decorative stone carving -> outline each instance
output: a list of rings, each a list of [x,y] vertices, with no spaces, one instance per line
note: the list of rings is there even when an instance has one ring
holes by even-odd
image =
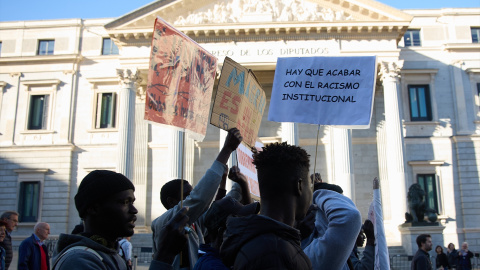
[[[403,66],[403,62],[381,62],[380,65],[379,73],[378,74],[382,81],[388,79],[398,79],[400,76],[401,67]]]
[[[120,83],[127,87],[133,84],[137,84],[141,82],[142,80],[139,75],[141,75],[138,73],[140,73],[138,69],[134,68],[135,69],[117,69],[117,74],[120,80]]]
[[[295,21],[338,21],[353,20],[353,16],[348,16],[342,11],[335,11],[329,8],[324,8],[315,3],[311,3],[306,1],[294,0],[282,0],[278,1],[272,0],[234,0],[228,3],[218,3],[208,10],[191,13],[186,17],[180,16],[174,21],[174,25],[204,24],[219,23],[223,24],[227,23],[250,22],[252,21],[251,17],[253,16],[257,22],[272,22]]]

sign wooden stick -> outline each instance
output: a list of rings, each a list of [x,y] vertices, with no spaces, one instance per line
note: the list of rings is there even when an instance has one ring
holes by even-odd
[[[319,135],[320,125],[318,125],[317,133],[316,144],[315,158],[314,169],[314,176],[316,172],[316,165],[318,150],[318,143]]]

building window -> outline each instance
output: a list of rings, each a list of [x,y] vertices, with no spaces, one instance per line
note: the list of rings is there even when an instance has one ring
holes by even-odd
[[[103,38],[102,55],[117,55],[119,54],[119,50],[116,44],[110,39],[112,38]]]
[[[37,222],[39,214],[40,190],[40,182],[36,181],[37,182],[20,182],[20,191],[18,204],[19,222]]]
[[[30,95],[30,103],[28,117],[28,123],[27,130],[43,130],[47,129],[48,118],[49,110],[48,111],[49,103],[49,95]]]
[[[477,95],[480,99],[480,83],[478,83],[476,84],[477,88]],[[479,105],[479,111],[480,109],[480,103]]]
[[[2,42],[0,40],[0,55],[1,57],[2,46]]]
[[[407,30],[404,36],[404,45],[405,47],[412,46],[421,46],[420,31],[421,30]]]
[[[429,85],[409,85],[408,88],[410,111],[411,121],[432,121],[431,105],[430,100]]]
[[[425,192],[425,204],[427,208],[429,208],[434,209],[436,213],[439,213],[438,200],[437,190],[436,179],[436,175],[434,174],[418,174],[417,177],[417,181],[418,183],[422,188]]]
[[[18,191],[17,195],[18,201],[17,207],[18,206],[17,212],[19,213],[19,221],[23,223],[35,223],[41,220],[42,212],[42,204],[43,196],[42,191],[44,186],[45,178],[46,173],[50,170],[46,169],[17,169],[13,170],[18,174]]]
[[[116,98],[116,93],[111,92],[109,93],[97,93],[96,119],[96,123],[95,127],[98,129],[107,128],[115,128],[116,124],[116,113],[117,109]]]
[[[476,27],[474,28],[472,27],[471,29],[472,43],[479,43],[480,41],[480,27]]]
[[[39,42],[37,55],[53,55],[54,51],[54,40],[40,40]]]

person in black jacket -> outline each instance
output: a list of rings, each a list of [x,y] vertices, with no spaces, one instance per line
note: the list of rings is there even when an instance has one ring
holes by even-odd
[[[313,185],[313,180],[309,178],[309,156],[304,149],[284,143],[275,143],[263,147],[263,151],[254,153],[254,164],[257,169],[259,186],[261,197],[261,209],[260,215],[251,215],[244,217],[231,217],[227,219],[227,228],[221,250],[221,255],[226,266],[236,269],[311,269],[312,265],[309,259],[300,247],[300,232],[293,227],[295,220],[303,220],[312,201]]]
[[[457,264],[458,256],[458,252],[455,248],[455,246],[453,243],[449,243],[448,247],[447,252],[448,261],[450,269],[455,269]]]
[[[447,256],[443,251],[443,248],[439,245],[437,245],[435,250],[437,254],[436,259],[436,268],[439,269],[446,270],[450,268]]]
[[[419,248],[414,257],[411,264],[411,270],[432,270],[432,263],[430,259],[428,252],[433,249],[432,248],[432,244],[431,237],[429,234],[422,234],[417,237],[416,242]]]
[[[472,269],[471,260],[472,256],[473,258],[473,254],[472,252],[468,250],[468,243],[466,242],[465,241],[462,245],[462,249],[458,251],[458,255],[457,268],[459,270],[470,270]]]

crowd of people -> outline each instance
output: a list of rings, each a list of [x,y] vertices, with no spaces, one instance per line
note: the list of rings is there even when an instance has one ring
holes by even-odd
[[[463,270],[472,270],[472,265],[471,260],[474,255],[468,248],[468,242],[463,242],[461,250],[456,250],[453,243],[448,244],[447,253],[446,255],[443,251],[443,246],[437,245],[435,249],[436,254],[435,263],[435,268],[434,268],[428,252],[432,250],[433,245],[431,235],[427,234],[420,234],[416,239],[418,250],[413,258],[411,266],[411,270],[429,270],[433,269],[442,270],[452,269]]]
[[[351,199],[345,196],[340,186],[324,183],[319,174],[309,175],[309,156],[303,148],[282,143],[269,144],[260,151],[254,151],[253,162],[257,170],[261,202],[254,202],[250,196],[247,179],[235,165],[228,171],[227,163],[230,156],[242,141],[241,133],[236,128],[229,130],[224,144],[216,159],[196,186],[192,187],[187,181],[176,179],[166,183],[160,191],[161,203],[168,210],[151,223],[154,255],[149,269],[186,269],[195,270],[218,269],[349,269],[374,269],[376,241],[374,223],[367,219],[363,222],[359,211]],[[66,270],[87,269],[126,270],[132,267],[130,237],[134,232],[137,210],[134,205],[135,197],[135,187],[129,179],[120,173],[104,170],[94,170],[82,179],[75,197],[75,206],[82,221],[71,234],[60,234],[51,262],[44,243],[50,232],[50,225],[43,222],[36,224],[33,234],[20,244],[18,257],[18,269],[51,269]],[[12,259],[11,233],[18,222],[18,212],[4,212],[0,219],[0,270],[8,269]],[[445,255],[441,246],[437,246],[437,268],[471,269],[470,258],[474,255],[468,249],[468,244],[464,243],[458,252],[451,243]],[[428,253],[432,248],[431,236],[422,234],[416,239],[419,249],[412,261],[412,269],[434,269]],[[227,178],[231,179],[234,183],[228,195],[225,189]],[[366,245],[361,257],[357,248],[364,245],[366,239]],[[380,188],[377,179],[373,189]]]

